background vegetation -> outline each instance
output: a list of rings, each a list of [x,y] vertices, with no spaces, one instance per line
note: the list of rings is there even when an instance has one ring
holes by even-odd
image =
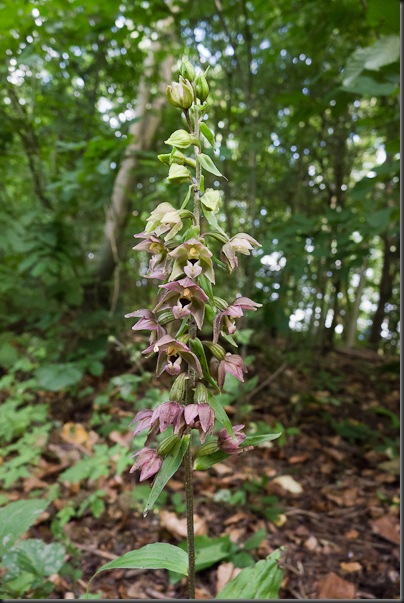
[[[165,102],[165,88],[183,55],[210,71],[210,121],[217,124],[215,162],[227,178],[221,219],[227,233],[248,232],[263,244],[231,277],[224,272],[217,285],[227,291],[242,292],[265,306],[246,321],[238,339],[244,354],[266,346],[268,372],[279,364],[269,351],[282,351],[299,364],[337,348],[374,350],[387,356],[399,352],[399,3],[395,0],[278,0],[171,0],[115,1],[73,0],[2,0],[0,23],[0,169],[3,177],[0,192],[0,358],[2,409],[0,477],[3,481],[2,505],[10,500],[9,490],[18,488],[40,462],[55,426],[69,436],[68,424],[91,412],[91,428],[103,437],[127,432],[130,412],[112,415],[109,404],[113,398],[140,408],[157,403],[164,394],[152,384],[141,354],[145,340],[133,338],[124,314],[153,303],[146,273],[147,258],[131,250],[151,208],[163,201],[175,202],[173,190],[165,180],[166,169],[155,157],[168,149],[161,141],[178,126],[176,110]],[[91,463],[68,459],[62,481],[74,483],[108,473],[118,463],[118,475],[129,465],[116,435],[108,444],[92,441]],[[103,490],[96,490],[80,504],[61,507],[52,528],[59,539],[69,518],[90,509],[98,517],[104,510]],[[48,501],[58,500],[60,484],[47,491]],[[240,395],[229,390],[227,402]],[[28,492],[44,492],[38,484]],[[248,400],[248,384],[241,402]]]

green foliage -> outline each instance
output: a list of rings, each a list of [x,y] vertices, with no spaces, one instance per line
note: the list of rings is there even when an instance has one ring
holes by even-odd
[[[234,600],[241,599],[245,600],[258,599],[265,599],[272,600],[277,599],[283,576],[283,572],[278,563],[282,550],[278,549],[272,553],[264,560],[258,561],[252,568],[246,568],[225,586],[223,590],[215,598],[220,599]]]
[[[14,502],[0,508],[0,556],[3,556],[5,552],[13,546],[18,538],[23,535],[45,509],[48,505],[47,501],[35,499]]]

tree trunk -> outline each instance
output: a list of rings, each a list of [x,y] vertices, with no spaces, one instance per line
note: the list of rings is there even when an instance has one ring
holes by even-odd
[[[166,83],[171,81],[172,75],[173,57],[169,54],[157,67],[156,62],[156,52],[162,47],[160,38],[152,44],[143,64],[143,73],[141,78],[136,106],[136,112],[139,119],[130,126],[129,133],[131,140],[127,148],[114,184],[110,206],[107,211],[104,233],[104,238],[96,255],[97,261],[94,276],[94,285],[103,287],[107,285],[114,273],[115,269],[122,260],[122,250],[126,225],[130,216],[131,198],[136,182],[136,169],[140,152],[150,149],[156,131],[161,120],[161,112],[166,101],[165,90]],[[160,90],[157,96],[151,100],[149,77],[158,66],[159,73]],[[158,23],[158,30],[166,36],[173,24],[173,20],[171,16]]]
[[[384,244],[384,254],[382,272],[379,288],[379,299],[377,308],[375,312],[369,337],[369,343],[373,348],[377,348],[379,344],[381,336],[381,329],[385,316],[385,307],[391,297],[393,288],[394,272],[392,264],[393,254],[390,249],[391,243],[387,235],[383,238]]]
[[[346,327],[345,342],[347,347],[351,348],[355,346],[357,327],[357,323],[359,315],[360,307],[361,302],[366,282],[366,272],[368,264],[368,259],[366,259],[359,272],[359,282],[355,292],[355,297],[347,320]]]

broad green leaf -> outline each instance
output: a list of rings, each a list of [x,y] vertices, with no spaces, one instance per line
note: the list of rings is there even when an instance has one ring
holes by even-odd
[[[148,513],[168,481],[180,467],[181,463],[190,442],[190,435],[186,434],[180,439],[167,456],[165,456],[162,466],[158,473],[154,482],[144,510],[144,516]]]
[[[214,411],[215,417],[223,426],[232,437],[234,437],[234,434],[231,422],[223,406],[220,402],[214,395],[209,392],[208,399],[207,401]]]
[[[11,548],[19,537],[23,535],[45,509],[50,502],[36,499],[24,500],[10,503],[4,507],[0,508],[0,557],[9,549]]]
[[[223,177],[223,176],[219,170],[218,170],[213,161],[209,156],[203,153],[199,153],[198,155],[197,153],[197,158],[202,167],[207,171],[217,176]]]
[[[220,389],[218,385],[211,375],[209,369],[205,352],[204,347],[201,341],[197,338],[188,341],[189,342],[192,350],[198,358],[201,365],[204,378],[214,387],[215,387],[216,391],[220,392]]]
[[[233,600],[242,599],[246,600],[259,599],[272,600],[277,599],[283,576],[283,570],[279,567],[278,562],[281,553],[281,549],[277,549],[264,560],[259,561],[252,567],[244,568],[233,580],[232,579],[216,597],[216,599],[224,599]]]
[[[249,446],[259,446],[259,445],[272,440],[279,438],[282,434],[280,433],[271,433],[273,434],[257,435],[253,435],[247,436],[240,446],[242,447]]]
[[[188,575],[188,556],[186,552],[179,547],[166,543],[153,543],[136,550],[131,551],[101,567],[94,575],[91,580],[102,571],[114,569],[167,569],[184,575]]]
[[[243,550],[248,550],[246,551],[252,550],[258,547],[265,538],[267,535],[267,531],[264,529],[266,528],[262,528],[259,530],[245,541],[243,548]]]
[[[7,569],[7,578],[17,578],[22,570],[40,577],[46,577],[56,573],[60,570],[64,563],[64,559],[66,551],[65,547],[59,543],[53,543],[47,544],[39,539],[27,539],[13,546],[3,557],[2,563]]]
[[[78,367],[72,363],[62,363],[58,364],[51,364],[43,366],[37,369],[36,376],[40,388],[50,391],[59,391],[69,386],[79,383],[83,375],[83,369]]]
[[[343,85],[348,86],[353,83],[356,77],[360,75],[365,69],[377,71],[382,67],[399,60],[400,52],[400,41],[399,36],[392,35],[379,38],[373,45],[365,48],[359,48],[355,50],[348,60],[344,74]]]
[[[399,90],[399,83],[385,82],[380,83],[373,78],[368,76],[362,76],[360,75],[352,80],[352,82],[347,85],[342,86],[342,90],[356,94],[359,94],[367,96],[388,96]]]
[[[215,145],[215,140],[214,136],[212,132],[206,124],[207,123],[202,122],[200,125],[200,130],[201,132],[205,137],[211,145],[213,148]]]

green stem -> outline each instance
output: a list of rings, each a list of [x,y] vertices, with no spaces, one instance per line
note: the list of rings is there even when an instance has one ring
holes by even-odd
[[[184,461],[185,467],[185,486],[186,508],[187,530],[188,564],[188,591],[189,599],[195,599],[195,547],[194,524],[194,512],[193,508],[194,504],[193,479],[193,462],[191,446],[189,446],[185,455]],[[201,167],[200,163],[196,160],[196,175],[194,189],[194,225],[200,227],[200,195]],[[188,370],[188,381],[185,399],[185,403],[189,404],[193,402],[193,389],[195,388],[196,378],[195,370],[189,367]],[[193,131],[188,111],[184,112],[190,130],[195,137],[199,139],[200,134],[199,123],[199,114],[197,105],[194,105],[194,118]],[[195,339],[197,335],[197,326],[193,317],[190,317],[188,324],[188,330],[190,339]],[[194,145],[195,155],[201,152],[199,147]]]

